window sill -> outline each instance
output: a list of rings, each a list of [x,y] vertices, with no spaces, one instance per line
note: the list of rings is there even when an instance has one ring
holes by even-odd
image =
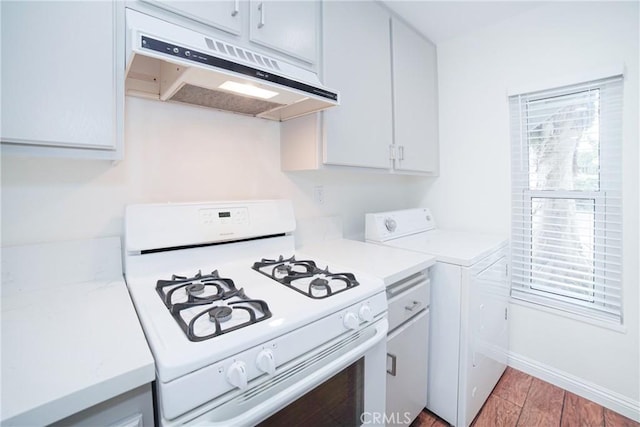
[[[511,296],[510,301],[511,304],[518,305],[550,314],[567,318],[583,323],[586,323],[623,334],[627,332],[627,329],[625,325],[613,320],[609,320],[591,317],[590,315],[575,313],[559,307],[553,307],[545,304],[526,300]]]

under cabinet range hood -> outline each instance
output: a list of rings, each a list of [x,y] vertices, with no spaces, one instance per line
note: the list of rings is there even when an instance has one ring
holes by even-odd
[[[175,101],[279,121],[285,120],[322,110],[339,104],[338,93],[322,86],[316,74],[310,71],[247,49],[233,45],[133,10],[126,9],[127,37],[126,94],[165,101]]]

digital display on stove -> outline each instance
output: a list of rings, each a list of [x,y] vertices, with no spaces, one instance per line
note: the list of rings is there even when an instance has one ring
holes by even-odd
[[[218,217],[221,218],[227,218],[231,217],[231,213],[228,211],[224,212],[218,212]]]

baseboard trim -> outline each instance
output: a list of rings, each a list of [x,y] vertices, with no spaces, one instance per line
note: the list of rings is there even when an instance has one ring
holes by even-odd
[[[509,352],[508,365],[512,367],[562,388],[582,397],[592,401],[623,415],[628,418],[640,423],[640,401],[636,401],[625,396],[592,383],[575,376],[516,353]]]

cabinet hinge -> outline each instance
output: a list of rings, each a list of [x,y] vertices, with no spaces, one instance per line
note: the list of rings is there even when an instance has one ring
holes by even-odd
[[[391,160],[395,160],[397,157],[396,145],[389,145],[389,159]]]
[[[508,318],[508,308],[505,308],[504,312],[505,314],[504,313],[505,317],[505,320],[509,319]]]

